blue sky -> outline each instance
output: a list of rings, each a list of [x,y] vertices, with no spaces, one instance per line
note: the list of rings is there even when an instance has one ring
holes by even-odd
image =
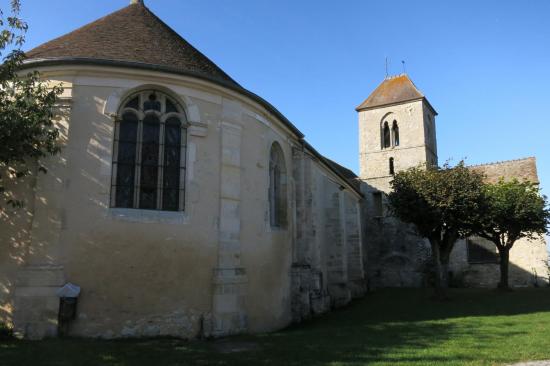
[[[408,73],[439,113],[437,128],[440,161],[465,158],[472,164],[536,156],[544,194],[550,195],[550,35],[550,0],[516,1],[493,0],[431,1],[385,1],[241,0],[237,1],[215,0],[146,0],[146,4],[162,19],[245,87],[270,101],[304,133],[309,142],[325,155],[357,171],[358,167],[357,115],[355,109],[384,78],[384,58],[390,58],[390,74],[402,73],[401,60],[405,60]],[[129,0],[90,1],[58,0],[23,0],[23,16],[30,26],[26,49],[31,48],[127,5]],[[6,8],[7,0],[0,0],[2,9]]]

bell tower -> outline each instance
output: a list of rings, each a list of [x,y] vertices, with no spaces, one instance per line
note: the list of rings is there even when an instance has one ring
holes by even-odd
[[[437,149],[435,119],[437,112],[405,73],[397,76],[387,77],[361,105],[356,108],[359,115],[360,148],[360,178],[376,189],[385,192],[390,191],[389,183],[396,172],[421,164],[432,165],[437,165]]]

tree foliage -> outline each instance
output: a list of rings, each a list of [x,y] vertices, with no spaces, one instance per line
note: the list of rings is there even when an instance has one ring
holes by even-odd
[[[444,289],[447,285],[448,264],[451,251],[458,238],[469,236],[473,231],[480,218],[483,189],[483,175],[469,169],[465,167],[464,162],[460,162],[457,166],[451,167],[447,164],[442,168],[430,167],[426,168],[421,166],[398,172],[391,183],[392,191],[389,195],[390,208],[395,216],[405,222],[414,224],[420,236],[427,238],[431,245],[436,275],[436,288],[438,296],[445,296]]]
[[[59,132],[54,123],[54,106],[58,97],[62,92],[62,88],[58,86],[50,87],[41,80],[38,71],[22,72],[21,67],[25,59],[25,55],[21,48],[25,40],[25,34],[28,28],[27,24],[19,18],[21,4],[19,0],[12,0],[9,17],[0,9],[0,57],[3,57],[3,62],[0,66],[0,193],[8,204],[17,205],[21,202],[5,191],[5,178],[20,178],[30,173],[34,162],[38,159],[49,155],[53,155],[59,152],[58,138]],[[46,172],[42,166],[40,170]]]
[[[491,241],[499,248],[501,279],[499,286],[504,289],[508,289],[508,278],[509,252],[517,240],[524,238],[534,239],[538,236],[546,233],[550,224],[550,213],[546,197],[540,194],[539,186],[534,183],[526,181],[521,182],[516,179],[509,181],[501,179],[498,183],[485,185],[484,194],[485,205],[483,214],[476,230],[478,235]]]

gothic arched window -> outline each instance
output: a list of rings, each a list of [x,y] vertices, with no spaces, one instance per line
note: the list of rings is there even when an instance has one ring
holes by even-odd
[[[184,211],[187,122],[184,110],[175,100],[160,92],[149,90],[133,94],[122,103],[116,122],[113,155],[113,169],[111,195],[111,207],[174,211]]]
[[[394,159],[392,156],[390,159],[389,157],[389,173],[390,175],[394,175],[395,174]]]
[[[274,142],[271,147],[270,153],[269,174],[269,193],[270,223],[272,227],[282,228],[286,226],[287,212],[287,186],[286,169],[283,151],[278,143]]]
[[[390,130],[388,122],[384,122],[383,131],[383,148],[387,148],[391,147],[391,137]]]
[[[399,146],[399,129],[398,124],[396,120],[394,120],[393,123],[392,127],[393,141],[393,146]]]

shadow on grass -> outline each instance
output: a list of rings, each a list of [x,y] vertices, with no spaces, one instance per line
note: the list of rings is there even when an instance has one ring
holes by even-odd
[[[431,292],[427,290],[388,290],[374,293],[346,308],[325,316],[280,332],[254,336],[244,336],[206,342],[173,340],[131,340],[109,341],[71,339],[36,342],[14,342],[0,344],[0,364],[9,365],[251,365],[296,365],[302,366],[325,365],[433,365],[490,364],[545,356],[540,350],[549,346],[544,339],[533,338],[533,334],[550,331],[550,291],[545,289],[504,293],[493,291],[460,291],[453,293],[453,301],[441,303],[430,301]],[[521,356],[513,347],[522,347]]]

